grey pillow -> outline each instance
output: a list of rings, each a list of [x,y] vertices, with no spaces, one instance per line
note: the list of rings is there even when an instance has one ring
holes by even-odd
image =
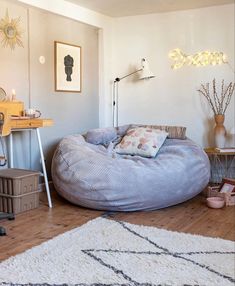
[[[97,145],[99,144],[106,145],[117,138],[117,133],[116,129],[112,127],[107,127],[109,128],[102,128],[89,130],[85,136],[87,142],[93,144]]]
[[[132,124],[131,127],[149,127],[155,129],[159,129],[163,131],[166,131],[168,134],[167,138],[172,139],[186,139],[186,127],[181,126],[177,126],[159,125],[148,125],[136,124]]]

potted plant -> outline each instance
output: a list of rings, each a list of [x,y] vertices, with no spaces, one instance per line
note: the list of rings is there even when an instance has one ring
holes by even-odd
[[[197,91],[201,94],[206,98],[214,114],[215,122],[216,124],[214,130],[215,139],[215,143],[216,147],[223,148],[225,147],[226,134],[226,130],[223,124],[225,119],[225,113],[230,103],[234,90],[235,84],[231,82],[227,85],[224,84],[224,80],[222,80],[221,88],[221,92],[219,96],[216,87],[216,83],[215,79],[213,79],[212,86],[212,91],[210,91],[210,85],[209,83],[203,84],[201,84],[201,88]]]

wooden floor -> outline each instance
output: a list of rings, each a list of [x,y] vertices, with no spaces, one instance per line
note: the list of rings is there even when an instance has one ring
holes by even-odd
[[[10,221],[4,220],[0,221],[0,225],[7,229],[7,236],[0,237],[0,261],[22,252],[47,240],[59,234],[81,225],[92,219],[100,216],[106,212],[86,209],[75,206],[67,202],[61,198],[53,191],[53,209],[47,208],[45,194],[43,194],[39,208],[17,215],[15,221]],[[209,209],[205,204],[205,198],[200,195],[189,201],[176,206],[154,211],[148,212],[114,213],[112,215],[113,218],[136,224],[148,225],[175,231],[204,235],[205,236],[218,237],[230,240],[235,240],[235,207],[228,207],[221,209]]]

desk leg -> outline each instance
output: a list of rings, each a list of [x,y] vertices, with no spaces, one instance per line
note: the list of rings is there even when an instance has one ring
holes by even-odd
[[[48,181],[47,173],[45,165],[44,157],[41,141],[39,129],[40,128],[36,128],[37,137],[38,141],[39,148],[41,160],[43,171],[45,184],[47,195],[48,200],[48,204],[51,209],[52,205],[51,199],[49,186]]]
[[[9,143],[10,151],[9,149],[10,153],[10,157],[9,166],[10,168],[14,168],[14,164],[13,153],[13,135],[11,132],[9,135]]]

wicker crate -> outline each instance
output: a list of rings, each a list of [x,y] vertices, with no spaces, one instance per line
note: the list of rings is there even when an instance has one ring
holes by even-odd
[[[209,197],[220,197],[224,198],[226,206],[234,206],[235,204],[235,194],[233,193],[221,193],[220,190],[220,186],[218,186],[212,187],[208,186],[206,196]]]
[[[38,186],[39,176],[39,172],[29,170],[17,169],[5,169],[0,171],[0,211],[17,214],[31,209],[37,208],[39,204],[39,195]]]
[[[0,194],[0,210],[1,212],[12,213],[16,214],[37,208],[39,205],[39,191],[38,191],[26,194],[17,196],[8,195],[4,194]]]

